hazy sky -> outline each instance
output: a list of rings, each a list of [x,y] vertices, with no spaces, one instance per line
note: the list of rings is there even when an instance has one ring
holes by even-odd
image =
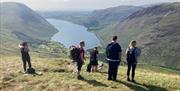
[[[0,0],[0,2],[6,2],[10,1],[15,2],[20,2],[25,4],[31,8],[35,10],[86,10],[101,9],[115,6],[124,5],[134,5],[138,6],[136,5],[152,4],[164,2],[180,2],[180,0]]]

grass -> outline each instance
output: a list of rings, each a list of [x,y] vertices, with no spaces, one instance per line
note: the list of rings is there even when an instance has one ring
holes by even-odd
[[[74,67],[70,60],[69,59],[59,58],[41,58],[33,55],[31,58],[32,58],[32,63],[34,68],[36,69],[37,73],[42,72],[42,75],[26,75],[21,72],[22,69],[21,58],[16,56],[7,57],[5,56],[1,57],[0,62],[0,91],[12,91],[43,91],[41,90],[48,91],[85,91],[83,90],[90,91],[179,91],[180,89],[180,74],[177,72],[172,73],[172,71],[161,68],[154,68],[151,70],[152,67],[148,66],[146,66],[150,69],[143,68],[142,65],[138,68],[137,67],[137,72],[136,79],[137,83],[133,83],[129,82],[126,81],[126,66],[121,66],[119,69],[118,77],[118,81],[117,82],[109,81],[107,79],[107,65],[105,65],[103,69],[100,72],[96,73],[89,73],[85,72],[86,68],[86,65],[83,66],[82,75],[85,79],[83,80],[77,80],[74,71]],[[162,71],[165,70],[167,71]]]

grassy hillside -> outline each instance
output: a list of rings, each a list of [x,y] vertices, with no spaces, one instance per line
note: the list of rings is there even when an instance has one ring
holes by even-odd
[[[158,5],[146,8],[142,10],[136,12],[131,15],[124,20],[124,21],[117,24],[111,24],[107,27],[103,29],[99,32],[97,33],[102,40],[104,44],[107,44],[110,40],[112,35],[118,35],[119,37],[119,42],[120,42],[122,46],[124,51],[132,39],[137,40],[138,44],[138,46],[142,48],[142,55],[141,60],[145,63],[163,66],[173,68],[180,69],[180,42],[177,40],[180,40],[180,16],[179,18],[180,12],[180,3],[176,2],[178,3],[170,3]]]
[[[7,3],[0,3],[1,10],[0,11],[0,49],[0,54],[6,55],[9,54],[17,53],[18,49],[17,47],[20,42],[22,41],[26,41],[30,43],[40,43],[43,41],[49,41],[51,37],[52,36],[58,31],[43,18],[35,12],[23,4],[10,2],[5,2]]]
[[[84,25],[90,29],[91,31],[91,29],[95,29],[97,30],[102,28],[109,24],[113,23],[120,22],[133,13],[141,9],[142,9],[142,7],[130,6],[117,6],[119,7],[115,7],[99,10],[94,10],[86,20],[87,21],[84,21],[83,25]]]
[[[179,84],[180,86],[180,73],[172,70],[169,70],[158,67],[154,67],[148,66],[148,68],[144,66],[140,66],[138,67],[136,73],[137,71],[136,79],[137,83],[133,83],[129,82],[126,81],[126,66],[121,66],[119,70],[118,76],[118,80],[117,82],[109,81],[107,79],[107,68],[106,64],[105,67],[98,73],[89,73],[85,72],[86,67],[84,64],[82,75],[83,75],[85,79],[83,80],[77,80],[76,77],[75,73],[73,71],[73,65],[69,59],[53,58],[39,58],[33,55],[31,58],[32,58],[32,63],[34,68],[36,68],[37,72],[42,72],[42,75],[27,75],[22,73],[21,70],[22,69],[21,62],[21,58],[12,56],[13,57],[2,57],[0,61],[0,90],[3,91],[11,91],[13,88],[13,91],[67,91],[85,91],[83,90],[90,91],[179,91],[180,89]]]

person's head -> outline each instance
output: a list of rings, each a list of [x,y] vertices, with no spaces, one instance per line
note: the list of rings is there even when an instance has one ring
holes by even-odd
[[[94,50],[97,50],[99,48],[95,47],[94,46]]]
[[[129,47],[136,47],[136,41],[134,40],[132,40],[129,45]]]
[[[27,42],[22,42],[21,45],[23,46],[27,46]]]
[[[116,42],[118,37],[119,36],[113,36],[112,39],[112,41]]]
[[[81,47],[85,47],[85,42],[84,41],[80,41],[80,45]]]

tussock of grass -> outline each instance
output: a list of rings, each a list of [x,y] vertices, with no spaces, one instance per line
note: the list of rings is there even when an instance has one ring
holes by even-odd
[[[137,72],[136,79],[137,83],[133,83],[129,82],[126,81],[126,67],[122,65],[119,69],[118,77],[118,81],[117,82],[109,81],[107,79],[107,64],[100,72],[96,73],[89,73],[85,72],[86,66],[84,64],[83,69],[82,76],[86,79],[82,80],[77,80],[74,71],[74,67],[70,60],[66,59],[58,58],[42,58],[32,57],[32,63],[37,72],[42,72],[42,75],[27,75],[22,73],[21,70],[22,70],[21,59],[20,57],[2,57],[0,61],[0,90],[5,91],[42,91],[40,90],[49,91],[102,91],[179,91],[180,89],[180,84],[179,79],[180,81],[180,75],[175,73],[171,74],[171,71],[165,72],[160,73],[159,71],[155,70],[151,70],[143,69],[143,67],[137,68]],[[160,69],[158,70],[166,70],[164,69],[158,68]]]

